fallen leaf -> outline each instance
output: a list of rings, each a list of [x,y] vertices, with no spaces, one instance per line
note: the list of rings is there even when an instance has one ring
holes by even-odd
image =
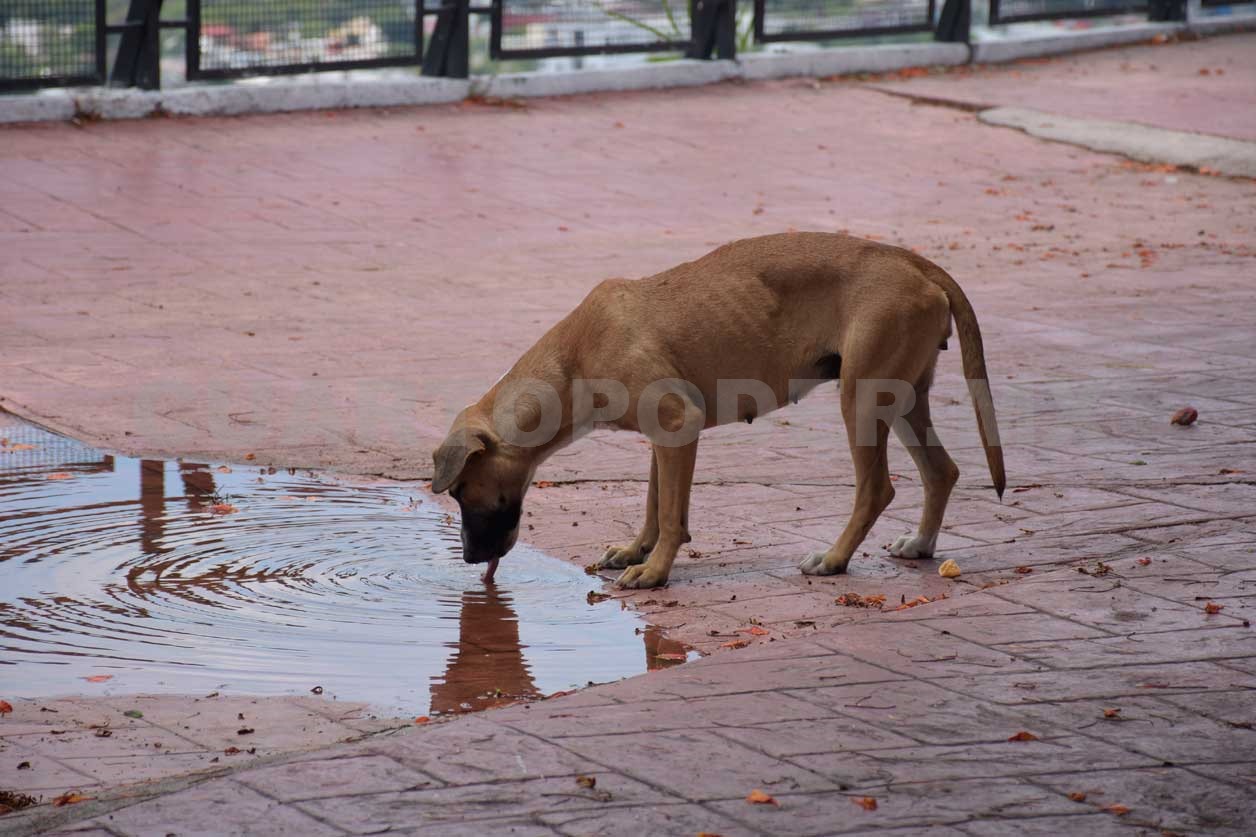
[[[210,513],[218,515],[225,515],[235,513],[238,511],[237,507],[229,503],[218,503],[212,505],[210,508]]]
[[[1198,418],[1198,411],[1194,408],[1190,406],[1186,406],[1174,413],[1171,419],[1171,425],[1188,426],[1194,424]]]
[[[414,723],[417,725],[424,725],[430,723],[431,720],[429,716],[424,715],[416,717]]]
[[[938,567],[938,574],[945,578],[955,578],[961,575],[961,571],[959,565],[952,559],[947,559]]]
[[[752,642],[748,639],[742,638],[738,638],[722,644],[721,647],[725,648],[736,649],[744,648],[750,645]]]
[[[554,487],[555,483],[553,481],[545,480],[542,480],[534,482],[534,487],[541,489],[545,489]]]
[[[95,737],[106,738],[112,737],[113,733],[110,729],[102,727],[96,729],[94,733]]]
[[[739,632],[749,634],[753,636],[765,636],[770,634],[770,631],[757,625],[753,625],[746,629],[740,629]]]
[[[64,472],[56,472],[45,475],[45,480],[68,480],[73,478],[72,474]]]
[[[1039,740],[1038,736],[1035,735],[1026,731],[1021,731],[1008,738],[1008,742],[1023,742]]]
[[[1015,572],[1019,574],[1029,574],[1033,572],[1033,568],[1029,566],[1019,566],[1015,568]]]
[[[1072,792],[1068,794],[1068,798],[1072,801],[1077,802],[1084,802],[1087,798],[1087,794],[1084,792],[1077,791],[1079,792]]]
[[[1119,719],[1121,710],[1120,708],[1106,708],[1102,710],[1104,719]]]
[[[884,604],[886,599],[885,595],[879,594],[874,594],[863,596],[853,592],[848,592],[839,596],[835,599],[835,603],[841,605],[849,607],[876,608],[881,608]]]
[[[247,461],[253,461],[256,459],[255,454],[251,453],[247,453],[244,458]]]
[[[1221,468],[1218,472],[1219,475],[1235,475],[1247,473],[1243,470],[1239,469],[1225,468]]]
[[[856,798],[852,798],[852,802],[867,811],[873,811],[877,810],[878,806],[877,800],[872,797],[858,797]]]
[[[1130,812],[1130,808],[1121,804],[1114,803],[1104,807],[1103,810],[1118,816],[1124,816]]]
[[[229,746],[224,750],[224,754],[229,756],[238,754],[242,751],[237,747],[233,746]]]
[[[255,728],[246,727],[242,727],[237,730],[237,735],[243,736],[246,735],[250,735],[255,732]]]
[[[228,474],[232,473],[232,469],[228,466],[224,465],[220,466],[216,469],[218,473],[223,474]]]
[[[0,716],[1,716],[14,712],[12,705],[8,702],[4,700],[0,700]]]
[[[1140,557],[1136,562],[1141,566],[1147,566],[1152,563],[1152,559],[1149,557]]]
[[[99,683],[107,681],[113,678],[113,675],[104,674],[87,676],[80,678],[91,683]]]
[[[759,789],[754,789],[746,797],[747,802],[754,804],[779,806],[779,803],[771,796],[765,792]]]
[[[37,446],[23,443],[15,443],[8,447],[9,452],[25,451],[34,450]]]
[[[139,710],[128,710],[123,713],[125,717],[136,719],[139,719],[143,717],[143,713]]]
[[[1012,488],[1012,493],[1021,493],[1026,492],[1030,490],[1038,488],[1042,488],[1042,484],[1031,484],[1023,486]]]
[[[592,563],[584,566],[584,573],[588,575],[597,575],[599,571],[599,567],[597,563]]]
[[[1204,609],[1207,614],[1211,615],[1215,615],[1221,612],[1224,608],[1224,606],[1213,602],[1208,602]]]
[[[595,776],[578,775],[576,778],[577,785],[586,788],[592,789],[596,787],[597,781]]]
[[[586,598],[588,604],[593,605],[611,598],[609,594],[597,592],[598,591],[589,591]]]
[[[87,801],[91,801],[95,797],[88,797],[75,791],[70,791],[59,796],[52,800],[52,806],[57,807],[79,803]]]

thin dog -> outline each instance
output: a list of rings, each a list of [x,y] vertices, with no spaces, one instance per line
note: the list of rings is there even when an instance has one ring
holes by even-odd
[[[488,563],[487,581],[517,539],[523,499],[542,461],[596,425],[643,432],[653,444],[645,522],[632,542],[607,549],[597,567],[623,569],[615,584],[630,589],[665,585],[678,549],[689,540],[688,509],[700,430],[733,421],[747,421],[801,397],[820,382],[840,379],[840,403],[855,470],[855,500],[848,524],[830,548],[803,558],[801,572],[819,575],[841,573],[894,494],[885,453],[891,424],[919,469],[926,501],[917,533],[899,538],[890,553],[905,558],[931,558],[958,469],[933,432],[927,400],[939,351],[944,348],[954,323],[993,486],[1001,498],[1006,480],[979,327],[973,309],[959,285],[940,267],[908,250],[838,234],[786,233],[732,242],[699,259],[641,280],[611,279],[598,284],[574,311],[548,331],[480,400],[461,411],[434,457],[433,492],[449,491],[461,508],[463,556],[468,563]],[[894,398],[886,414],[886,388]]]

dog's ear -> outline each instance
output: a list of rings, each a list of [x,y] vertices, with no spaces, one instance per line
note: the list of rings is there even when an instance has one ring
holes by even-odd
[[[462,431],[453,431],[433,453],[434,469],[432,488],[433,493],[439,494],[448,490],[462,472],[471,456],[486,450],[486,439],[481,434]]]

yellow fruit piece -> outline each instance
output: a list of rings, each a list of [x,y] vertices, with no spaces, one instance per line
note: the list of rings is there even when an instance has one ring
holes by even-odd
[[[961,575],[961,571],[959,565],[952,559],[948,559],[939,566],[938,571],[939,575],[946,578],[954,578]]]

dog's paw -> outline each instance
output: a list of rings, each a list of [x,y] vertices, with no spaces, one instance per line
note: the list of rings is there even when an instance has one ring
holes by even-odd
[[[932,539],[924,538],[918,535],[906,535],[897,539],[889,550],[890,554],[895,557],[914,559],[925,559],[932,558],[934,550],[934,543]]]
[[[838,574],[844,571],[845,567],[831,567],[825,563],[826,552],[811,552],[800,564],[800,569],[803,574],[812,575],[829,575]]]
[[[645,589],[663,586],[668,580],[667,575],[656,570],[645,564],[629,567],[615,582],[615,586],[624,589]]]
[[[647,550],[638,547],[633,544],[609,547],[595,567],[599,569],[622,569],[632,566],[641,564],[646,560]]]

